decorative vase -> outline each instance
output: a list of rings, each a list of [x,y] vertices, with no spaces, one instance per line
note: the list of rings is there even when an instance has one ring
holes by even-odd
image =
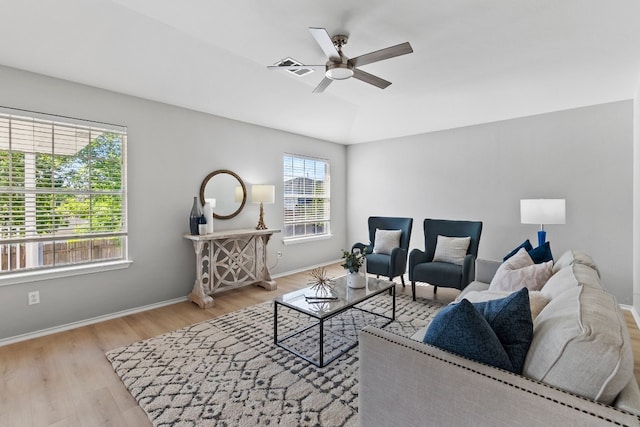
[[[360,274],[357,272],[350,272],[346,274],[347,280],[347,286],[351,288],[357,289],[364,288],[366,284],[365,277]]]
[[[206,221],[206,234],[210,234],[214,232],[213,217],[213,208],[210,202],[206,201],[203,208],[203,213],[205,217]]]
[[[189,221],[190,231],[191,235],[198,235],[199,233],[198,227],[200,218],[202,215],[199,202],[197,197],[193,197],[193,205],[190,214]]]

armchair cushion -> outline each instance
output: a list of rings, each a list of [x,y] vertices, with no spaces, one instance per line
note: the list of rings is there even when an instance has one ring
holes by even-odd
[[[375,234],[375,242],[373,250],[373,253],[390,255],[392,250],[400,246],[400,241],[402,233],[402,230],[390,230],[376,229]]]
[[[433,261],[436,262],[445,262],[462,265],[470,243],[471,237],[449,237],[441,235],[438,235]]]
[[[424,262],[414,266],[412,272],[412,280],[419,280],[424,277],[428,277],[432,283],[437,283],[438,286],[445,286],[457,288],[459,289],[462,275],[462,266],[450,263],[434,262]]]

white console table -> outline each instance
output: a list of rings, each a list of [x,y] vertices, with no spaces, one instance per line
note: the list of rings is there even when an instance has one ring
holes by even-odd
[[[243,229],[214,232],[206,235],[196,235],[184,234],[185,239],[192,240],[196,256],[196,279],[193,289],[188,298],[202,308],[211,308],[215,302],[210,295],[247,285],[256,284],[268,290],[276,290],[276,282],[271,278],[266,261],[266,247],[272,234],[281,232],[280,230],[270,229],[261,230],[251,229]]]

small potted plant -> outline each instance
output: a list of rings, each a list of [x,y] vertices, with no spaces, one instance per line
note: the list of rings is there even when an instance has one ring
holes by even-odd
[[[365,264],[366,260],[365,255],[359,249],[355,249],[351,252],[343,250],[343,256],[344,262],[341,266],[347,270],[348,270],[347,277],[347,285],[352,288],[362,288],[366,286],[366,277],[359,274],[360,268]]]

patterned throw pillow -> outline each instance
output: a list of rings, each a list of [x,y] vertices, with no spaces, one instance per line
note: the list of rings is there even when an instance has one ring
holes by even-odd
[[[400,242],[402,231],[400,230],[390,230],[376,229],[375,236],[375,240],[373,252],[375,253],[382,254],[390,255],[393,249],[400,246]]]
[[[527,252],[535,264],[545,263],[546,262],[553,261],[553,258],[549,241],[540,246],[535,248]]]
[[[528,290],[524,288],[504,298],[472,304],[466,299],[443,308],[432,320],[423,339],[424,343],[431,344],[460,355],[492,366],[520,374],[523,368],[527,353],[533,337],[533,331]]]
[[[526,248],[524,249],[528,252],[534,249],[533,248],[533,247],[529,240],[530,239],[527,239],[517,247],[510,252],[503,258],[503,262],[506,261],[517,253],[518,253],[521,248]]]
[[[448,305],[439,312],[431,322],[423,339],[424,343],[433,345],[471,359],[506,370],[513,371],[513,366],[507,354],[493,330],[480,312],[467,300],[463,299],[460,303]]]
[[[545,262],[552,261],[553,259],[552,253],[550,248],[550,244],[551,243],[547,242],[540,246],[534,249],[530,243],[529,239],[527,239],[517,247],[510,252],[503,258],[503,262],[507,260],[519,252],[521,248],[524,248],[531,258],[534,263],[537,264]]]
[[[450,237],[439,235],[438,234],[433,262],[444,262],[462,265],[470,243],[470,237]]]

